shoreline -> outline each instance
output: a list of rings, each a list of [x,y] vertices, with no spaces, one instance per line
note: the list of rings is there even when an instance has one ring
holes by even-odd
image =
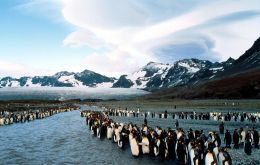
[[[19,106],[28,105],[42,105],[40,106],[49,105],[70,104],[89,105],[93,105],[101,107],[119,108],[124,109],[124,108],[133,109],[139,109],[143,111],[163,111],[167,110],[171,112],[182,111],[191,111],[191,110],[204,112],[205,111],[210,111],[215,110],[227,112],[228,111],[233,111],[260,112],[260,100],[258,99],[237,100],[217,99],[202,99],[184,100],[180,99],[168,100],[145,100],[139,99],[119,100],[111,99],[107,100],[95,99],[87,99],[83,100],[79,99],[62,100],[47,100],[31,99],[29,100],[0,100],[0,110],[9,105],[21,105]]]
[[[215,100],[133,100],[111,101],[105,101],[97,102],[93,103],[99,106],[104,106],[114,108],[124,108],[141,109],[145,111],[160,109],[164,111],[165,110],[174,111],[178,110],[181,111],[192,110],[196,110],[205,111],[205,109],[209,110],[209,111],[213,110],[226,111],[250,111],[254,112],[259,111],[260,113],[260,100],[255,99],[243,100],[226,100],[228,99],[219,100],[213,99]]]

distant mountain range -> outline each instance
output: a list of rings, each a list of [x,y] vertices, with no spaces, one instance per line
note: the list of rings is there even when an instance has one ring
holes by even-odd
[[[159,89],[162,88],[166,88],[183,85],[194,84],[198,83],[202,81],[211,79],[215,77],[219,72],[222,72],[228,68],[233,64],[235,60],[230,57],[227,61],[219,63],[219,62],[212,63],[212,62],[206,60],[190,59],[179,60],[173,64],[166,64],[151,62],[139,70],[129,75],[122,75],[113,85],[113,87],[118,87],[127,88],[131,87],[144,89],[149,90]]]
[[[202,75],[198,77],[199,83],[191,84],[187,83],[187,84],[180,86],[176,86],[165,89],[161,89],[156,91],[151,94],[142,97],[142,99],[172,99],[176,98],[191,99],[197,98],[198,99],[209,98],[224,99],[242,99],[240,98],[249,99],[260,99],[260,37],[254,43],[252,47],[236,60],[229,59],[230,63],[229,62],[221,63],[225,65],[224,67],[213,74],[210,71],[208,75],[206,74],[208,71],[204,72],[202,69],[202,74],[199,74],[200,70],[194,75]],[[212,74],[211,78],[209,76]]]
[[[203,85],[226,79],[226,78],[241,74],[250,75],[245,72],[257,74],[257,70],[260,70],[260,38],[255,41],[252,47],[236,60],[230,58],[226,61],[222,62],[212,62],[207,60],[191,59],[185,59],[177,61],[173,64],[167,64],[152,62],[149,63],[132,74],[120,76],[118,79],[99,74],[92,71],[87,70],[77,73],[64,71],[56,73],[52,76],[46,76],[24,77],[19,78],[5,77],[0,80],[0,87],[38,87],[42,86],[59,87],[92,87],[99,88],[103,87],[116,88],[137,88],[152,91],[162,89],[169,91],[169,89],[173,89],[188,88],[186,87],[193,88],[198,87],[202,88]],[[254,81],[257,91],[259,87],[258,81]],[[246,78],[250,80],[250,77]]]
[[[5,77],[0,80],[0,86],[3,87],[39,87],[43,86],[56,87],[112,87],[113,84],[116,79],[114,78],[107,77],[89,70],[84,70],[83,72],[77,73],[64,71],[60,72],[57,73],[52,76],[43,76],[27,77],[15,78],[9,77]]]
[[[0,87],[38,87],[42,86],[59,87],[102,87],[125,88],[136,88],[148,90],[171,87],[176,86],[189,84],[193,83],[197,83],[205,79],[210,79],[214,77],[217,73],[223,71],[227,68],[232,65],[235,60],[231,58],[226,61],[221,63],[217,62],[213,63],[209,61],[194,59],[186,59],[178,61],[173,64],[166,64],[151,62],[146,65],[139,70],[131,74],[127,75],[123,75],[118,79],[112,77],[108,77],[88,70],[78,73],[70,72],[65,71],[59,72],[51,76],[46,76],[24,77],[19,78],[5,77],[0,80]]]

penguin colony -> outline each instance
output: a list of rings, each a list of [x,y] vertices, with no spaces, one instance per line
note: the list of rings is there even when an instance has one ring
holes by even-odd
[[[107,115],[112,116],[132,117],[136,117],[143,116],[153,118],[168,118],[177,119],[198,120],[205,120],[224,121],[244,122],[245,121],[255,123],[260,122],[260,114],[259,112],[253,113],[245,113],[247,112],[240,113],[234,112],[236,113],[226,113],[226,114],[219,112],[199,112],[201,113],[193,112],[177,112],[169,114],[166,110],[164,113],[146,112],[140,112],[138,109],[137,111],[124,109],[126,110],[120,109],[110,109],[103,107],[102,107],[106,113]]]
[[[181,128],[177,127],[175,131],[169,127],[168,130],[164,130],[158,126],[154,129],[148,126],[147,122],[145,119],[143,126],[139,127],[132,123],[125,124],[123,123],[117,123],[110,119],[106,112],[101,112],[87,110],[81,112],[81,117],[86,117],[86,123],[88,126],[91,133],[99,138],[106,138],[112,141],[118,145],[118,147],[123,149],[128,143],[130,146],[131,152],[134,157],[138,157],[140,154],[149,155],[155,157],[159,157],[162,159],[177,159],[180,164],[186,164],[197,165],[201,164],[210,165],[229,165],[233,163],[227,150],[230,146],[231,143],[228,136],[225,136],[226,147],[221,147],[221,140],[219,134],[216,132],[209,132],[208,135],[204,134],[203,130],[196,130],[194,131],[191,129],[186,132]],[[242,130],[245,152],[248,152],[248,145],[252,143],[251,132],[246,132]],[[238,146],[235,145],[234,148],[239,148],[242,143],[238,138]]]
[[[139,110],[135,111],[133,110],[113,109],[109,109],[105,107],[102,107],[106,115],[110,116],[133,117],[141,117],[150,118],[162,118],[166,119],[170,118],[175,119],[194,120],[207,120],[220,121],[219,130],[220,134],[224,134],[224,121],[227,122],[231,121],[236,122],[250,122],[254,124],[260,123],[260,112],[252,113],[245,113],[247,112],[240,113],[236,112],[232,113],[211,112],[199,112],[201,113],[193,112],[175,112],[170,114],[166,111],[163,113],[140,112]],[[237,149],[241,146],[243,147],[246,154],[250,155],[252,151],[252,144],[259,150],[259,145],[260,139],[259,132],[255,128],[251,129],[245,129],[241,127],[238,131],[236,128],[232,136],[228,129],[226,132],[224,138],[226,144],[225,148],[231,148],[232,138],[233,140],[234,148]],[[215,136],[216,132],[210,132],[208,136]],[[177,120],[174,126],[178,127],[179,125],[178,120]],[[220,138],[217,138],[219,142],[220,144]]]
[[[64,106],[54,107],[49,108],[47,107],[44,109],[35,110],[19,111],[14,112],[6,111],[0,111],[0,126],[9,125],[16,123],[20,123],[29,122],[38,119],[43,119],[62,112],[67,112],[69,111],[78,109],[79,107],[71,105],[68,106]]]

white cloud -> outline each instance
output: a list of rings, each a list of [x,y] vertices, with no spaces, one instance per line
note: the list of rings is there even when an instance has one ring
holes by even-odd
[[[122,51],[123,50],[116,49],[116,50],[106,53],[99,54],[95,53],[88,55],[82,62],[81,66],[84,66],[90,70],[92,70],[99,73],[104,73],[108,76],[115,76],[117,77],[130,71],[134,71],[138,69],[139,69],[140,66],[144,65],[142,57],[134,56],[130,53]]]
[[[0,60],[0,75],[1,77],[5,77],[7,75],[13,77],[18,77],[16,78],[23,76],[27,76],[44,75],[51,75],[55,72],[53,72],[49,70],[44,70],[36,68],[31,67],[26,65],[21,64],[8,61],[4,60]],[[22,72],[22,76],[21,74]]]
[[[14,9],[20,11],[21,13],[30,15],[30,16],[47,18],[49,20],[56,22],[63,22],[64,20],[61,12],[63,3],[62,0],[22,0],[25,2],[18,4],[18,5],[14,7]]]
[[[26,0],[26,3],[18,6],[17,9],[26,11],[28,14],[44,15],[58,21],[61,13],[65,20],[79,29],[69,34],[63,41],[63,46],[67,46],[76,48],[86,46],[98,51],[86,54],[86,58],[77,67],[89,69],[103,74],[114,75],[131,72],[150,61],[162,61],[163,58],[155,51],[172,46],[171,52],[175,47],[180,45],[179,49],[191,43],[203,50],[201,54],[193,55],[202,58],[225,60],[230,56],[236,58],[252,45],[253,41],[259,36],[260,23],[259,16],[251,17],[247,19],[238,19],[234,22],[226,20],[211,24],[211,21],[217,18],[241,11],[260,11],[260,7],[257,0],[241,1],[243,0],[231,1],[222,0],[216,1],[197,0],[183,1],[164,0],[160,1],[152,0],[93,0]],[[23,65],[10,63],[10,69],[7,62],[0,61],[5,65],[0,66],[1,72],[9,73],[15,75],[18,70],[24,70],[25,74],[34,74],[33,72],[29,73],[27,67]],[[180,58],[182,54],[175,58],[175,54],[168,51],[160,51],[166,54],[163,56],[170,60]],[[99,48],[105,48],[105,52],[100,53]],[[213,45],[206,45],[211,42]],[[187,58],[189,55],[182,55]],[[174,61],[167,61],[170,63]]]
[[[86,46],[97,49],[103,46],[105,46],[104,43],[103,41],[102,43],[102,39],[96,38],[98,37],[91,32],[86,30],[80,30],[70,33],[63,41],[63,45],[66,46],[77,47]]]

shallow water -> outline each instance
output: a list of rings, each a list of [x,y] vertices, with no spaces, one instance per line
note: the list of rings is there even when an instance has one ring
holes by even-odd
[[[124,150],[118,148],[117,145],[106,139],[101,140],[93,136],[88,129],[85,123],[85,118],[80,118],[80,111],[76,110],[71,112],[61,113],[42,120],[37,120],[27,123],[12,124],[14,125],[0,127],[0,164],[31,164],[35,165],[40,164],[115,164],[128,164],[132,165],[139,164],[179,164],[175,161],[163,160],[159,158],[152,158],[148,156],[141,156],[138,158],[133,158],[131,154],[129,146]],[[190,127],[197,129],[211,130],[219,127],[216,124],[203,122],[201,124],[179,120],[180,125],[186,129]],[[158,125],[166,127],[171,126],[172,128],[175,122],[171,119],[148,119],[149,124],[152,126]],[[143,121],[143,118],[133,118],[113,117],[114,121],[126,122],[131,121],[140,125]],[[244,159],[243,149],[234,152],[233,155],[240,154],[240,158]],[[254,155],[245,157],[249,159],[258,159],[253,150]],[[91,107],[93,109],[97,110],[97,107]],[[84,107],[84,109],[88,108],[89,110],[90,107]],[[235,127],[231,126],[231,130]]]
[[[107,139],[101,140],[91,135],[85,123],[85,119],[80,117],[80,110],[69,112],[61,113],[45,119],[32,121],[33,122],[14,124],[13,125],[0,127],[0,164],[75,164],[127,164],[150,164],[157,164],[161,162],[160,160],[154,160],[148,157],[132,158],[129,148],[122,150],[117,147],[118,146]],[[170,164],[168,160],[165,164]]]

